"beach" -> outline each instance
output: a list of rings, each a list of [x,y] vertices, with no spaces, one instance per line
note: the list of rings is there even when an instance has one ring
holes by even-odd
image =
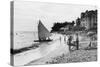
[[[48,43],[41,43],[41,47],[40,45],[39,47],[35,49],[31,49],[27,51],[25,51],[21,53],[15,54],[14,57],[14,65],[16,66],[27,65],[27,64],[35,61],[44,57],[50,57],[48,58],[55,56],[53,57],[60,55],[62,55],[64,53],[68,53],[69,51],[68,52],[68,47],[65,43],[64,45],[64,40],[62,39],[64,39],[62,35],[61,38],[61,42],[60,40],[59,38],[58,40],[59,36],[58,34],[56,38],[55,36],[56,39],[52,42]]]
[[[52,58],[50,61],[46,61],[47,64],[54,64],[65,63],[69,63],[82,62],[90,62],[97,61],[97,50],[96,49],[94,50],[77,50],[72,52],[68,54],[66,54]]]
[[[84,62],[93,61],[97,61],[97,49],[89,49],[87,48],[89,44],[90,43],[90,38],[83,36],[80,35],[79,38],[80,39],[79,42],[80,40],[79,45],[79,50],[76,50],[75,47],[70,48],[73,50],[69,51],[69,47],[67,43],[68,36],[66,36],[66,43],[64,39],[65,37],[65,35],[59,34],[55,33],[57,34],[55,34],[50,38],[55,39],[51,42],[48,42],[40,43],[39,47],[35,48],[36,49],[32,48],[28,48],[28,47],[32,45],[32,44],[26,46],[23,46],[27,48],[30,49],[13,55],[14,57],[14,64],[15,66],[19,66],[26,65],[24,66],[30,65],[45,64],[52,64],[59,63],[57,64],[62,63],[78,62]],[[28,40],[32,42],[33,40],[31,38],[33,37],[29,36],[31,37],[30,39],[32,40]],[[73,37],[73,41],[75,40],[75,36],[73,34],[74,39]],[[91,41],[93,43],[97,43],[96,41]],[[95,48],[97,45],[98,44],[96,44]],[[22,40],[21,44],[23,42]],[[94,48],[94,45],[93,46]]]
[[[36,64],[34,65],[41,64],[53,64],[68,63],[83,62],[90,62],[97,61],[97,42],[95,41],[90,41],[92,42],[92,46],[93,47],[89,48],[90,39],[86,37],[79,36],[80,40],[79,46],[79,50],[75,50],[74,46],[71,51],[68,52],[64,51],[66,52],[59,55],[52,54],[45,57],[37,60],[35,61],[33,61],[27,64],[27,65],[31,65]],[[56,56],[51,56],[54,55]],[[50,56],[52,57],[49,57]]]

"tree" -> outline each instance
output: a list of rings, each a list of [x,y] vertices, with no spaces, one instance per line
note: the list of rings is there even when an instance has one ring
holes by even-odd
[[[76,21],[72,21],[72,26],[74,26],[75,22]]]
[[[81,23],[80,18],[77,18],[76,21],[76,26],[80,26]]]
[[[66,22],[60,23],[58,22],[54,23],[53,27],[52,28],[51,32],[56,31],[61,31],[59,30],[63,27],[70,26],[70,29],[73,25],[74,27],[75,22],[74,21],[70,22],[64,21]]]

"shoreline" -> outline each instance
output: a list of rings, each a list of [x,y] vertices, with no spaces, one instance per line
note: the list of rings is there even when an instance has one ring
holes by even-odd
[[[57,64],[62,63],[67,63],[80,62],[86,62],[93,61],[97,61],[97,40],[94,41],[91,41],[90,38],[88,40],[88,38],[86,35],[85,39],[83,35],[82,38],[86,40],[80,40],[79,44],[80,43],[79,47],[80,45],[79,50],[73,50],[67,54],[66,53],[61,55],[59,55],[55,57],[47,58],[48,59],[44,58],[40,59],[33,62],[31,62],[25,65],[25,66],[29,65],[33,65],[44,64],[55,64],[59,63]],[[92,42],[92,47],[89,47],[89,45],[90,41]],[[78,58],[79,57],[81,58]]]

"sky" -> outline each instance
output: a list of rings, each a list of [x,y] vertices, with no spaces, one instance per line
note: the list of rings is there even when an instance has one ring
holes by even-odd
[[[37,26],[40,19],[46,28],[50,31],[51,29],[51,28],[55,22],[61,22],[68,21],[70,22],[74,20],[74,21],[79,17],[80,17],[81,12],[85,12],[87,10],[95,10],[96,8],[96,6],[90,5],[82,5],[72,4],[68,4],[52,3],[38,2],[24,1],[14,1],[14,31],[37,31]]]

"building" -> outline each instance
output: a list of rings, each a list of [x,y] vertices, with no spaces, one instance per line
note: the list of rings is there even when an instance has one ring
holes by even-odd
[[[86,29],[98,28],[97,27],[97,10],[93,11],[93,10],[89,11],[88,11],[81,13],[81,26],[86,27]]]

